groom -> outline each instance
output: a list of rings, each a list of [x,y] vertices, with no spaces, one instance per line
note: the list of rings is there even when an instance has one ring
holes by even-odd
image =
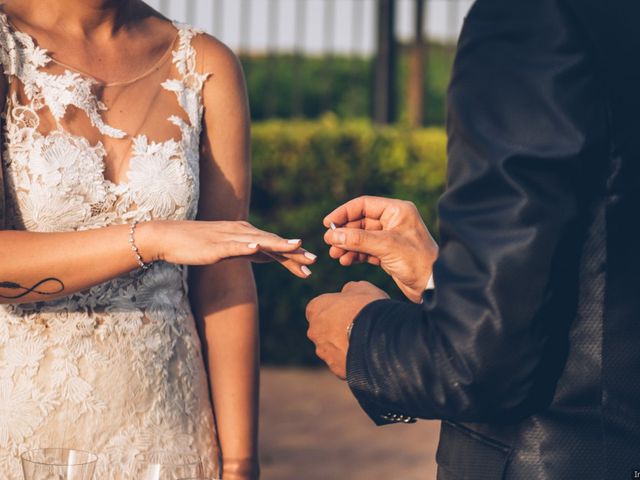
[[[325,234],[333,256],[346,266],[359,261],[378,264],[393,277],[412,302],[393,301],[370,283],[347,284],[342,292],[318,297],[308,305],[309,333],[320,356],[338,376],[345,378],[361,406],[376,423],[412,422],[414,418],[443,419],[438,455],[438,479],[587,480],[639,478],[640,464],[640,194],[640,0],[477,0],[465,21],[449,94],[449,163],[447,189],[439,205],[441,247],[438,253],[414,208],[404,202],[374,198],[359,198],[337,209],[324,220],[340,227]],[[434,257],[435,290],[424,291]]]

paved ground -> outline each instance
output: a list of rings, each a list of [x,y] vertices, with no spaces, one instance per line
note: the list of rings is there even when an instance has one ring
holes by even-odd
[[[262,384],[261,441],[263,480],[435,480],[435,463],[434,459],[439,427],[437,422],[421,422],[411,425],[394,425],[381,428],[375,427],[359,408],[344,383],[322,370],[283,369],[267,368],[263,370]]]

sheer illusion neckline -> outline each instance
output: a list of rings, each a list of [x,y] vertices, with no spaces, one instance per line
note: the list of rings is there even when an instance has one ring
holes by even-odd
[[[4,17],[12,32],[24,35],[43,50],[48,60],[70,71],[78,74],[90,80],[94,83],[104,88],[130,85],[139,81],[149,76],[158,70],[168,59],[175,50],[179,42],[180,32],[174,21],[171,23],[176,32],[169,45],[162,55],[154,62],[152,66],[138,75],[130,79],[112,82],[106,82],[99,79],[95,76],[81,69],[55,58],[47,48],[43,47],[35,37],[17,27],[11,18],[6,12],[0,4],[0,15]]]
[[[131,86],[118,89],[114,97],[107,97],[92,78],[65,68],[61,72],[47,68],[53,61],[46,50],[36,44],[32,36],[10,25],[6,14],[0,7],[0,61],[6,75],[19,81],[14,88],[19,95],[12,95],[8,102],[6,135],[15,135],[6,144],[25,144],[25,149],[34,148],[38,153],[35,160],[29,155],[23,158],[26,171],[37,171],[36,177],[47,185],[48,191],[55,191],[62,179],[75,178],[70,187],[81,190],[86,185],[77,178],[92,178],[87,189],[73,199],[87,198],[87,206],[96,204],[96,198],[125,215],[150,206],[158,215],[166,215],[174,197],[182,207],[190,212],[198,206],[188,198],[182,185],[174,185],[180,178],[189,184],[199,165],[199,142],[203,109],[202,89],[211,72],[198,72],[197,52],[193,44],[194,37],[204,33],[199,29],[177,22],[172,22],[178,37],[171,43],[172,65],[164,77],[164,65],[150,77]],[[114,172],[118,178],[107,178],[107,167],[112,159],[116,162]],[[45,116],[44,132],[39,131],[42,110]],[[163,194],[158,194],[163,184],[172,185]],[[123,129],[111,125],[121,118]],[[129,140],[131,145],[117,144],[115,140]],[[66,175],[73,168],[84,173]],[[174,95],[159,96],[166,91]],[[106,118],[103,112],[112,112]],[[146,88],[148,82],[153,88]]]

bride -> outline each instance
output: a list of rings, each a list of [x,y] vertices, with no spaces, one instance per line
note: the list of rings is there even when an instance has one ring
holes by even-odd
[[[249,118],[243,76],[235,56],[217,40],[191,27],[170,22],[140,0],[4,0],[0,12],[0,87],[4,113],[2,156],[6,202],[4,228],[0,233],[0,470],[8,480],[21,479],[19,456],[26,450],[44,447],[64,447],[95,451],[99,456],[96,479],[133,479],[135,454],[152,450],[195,451],[201,456],[207,475],[218,475],[220,466],[225,479],[257,479],[257,439],[258,355],[256,293],[249,262],[276,259],[298,277],[307,278],[315,256],[302,249],[300,240],[286,240],[246,224],[250,184]]]

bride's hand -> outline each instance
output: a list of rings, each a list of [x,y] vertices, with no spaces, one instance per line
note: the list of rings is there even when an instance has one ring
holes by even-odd
[[[301,248],[301,239],[284,239],[274,234],[260,230],[245,221],[152,221],[140,223],[136,231],[136,243],[145,262],[161,260],[176,264],[195,265],[211,265],[227,258],[244,257],[254,262],[277,261],[299,278],[307,278],[311,273],[307,266],[315,263],[315,256]]]

